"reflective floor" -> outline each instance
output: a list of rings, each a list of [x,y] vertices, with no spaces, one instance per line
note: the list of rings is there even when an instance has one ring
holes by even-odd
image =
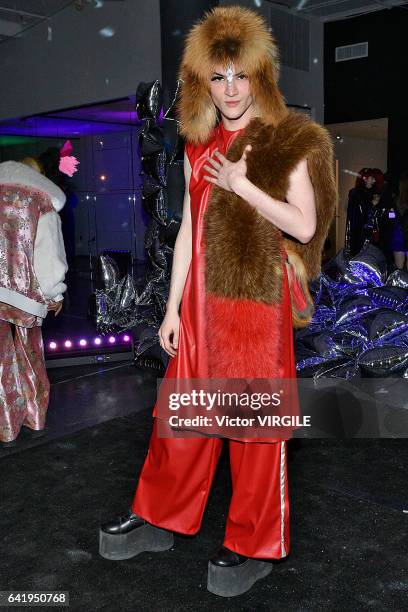
[[[50,369],[48,373],[51,383],[50,402],[47,414],[46,428],[44,437],[33,440],[24,428],[17,439],[17,446],[8,448],[0,447],[0,458],[32,447],[117,417],[135,413],[153,406],[156,395],[156,387],[157,371],[137,368],[131,361],[116,364],[79,366]]]

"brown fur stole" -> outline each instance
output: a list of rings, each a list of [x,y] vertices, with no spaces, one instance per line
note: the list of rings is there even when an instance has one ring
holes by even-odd
[[[302,159],[307,158],[308,169],[315,194],[317,225],[315,235],[309,243],[304,244],[283,234],[276,226],[257,212],[255,208],[233,193],[214,186],[205,217],[206,291],[221,297],[248,299],[269,304],[279,303],[281,299],[282,245],[286,250],[290,259],[292,254],[301,278],[305,283],[319,275],[323,247],[334,212],[337,195],[334,176],[332,141],[327,131],[301,114],[291,112],[274,128],[258,119],[252,120],[244,132],[234,142],[226,155],[230,161],[240,160],[244,146],[251,143],[252,149],[247,158],[247,175],[250,181],[274,198],[284,202],[288,190],[290,174]]]

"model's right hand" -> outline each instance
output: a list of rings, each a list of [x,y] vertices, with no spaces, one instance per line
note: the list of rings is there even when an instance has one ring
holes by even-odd
[[[48,303],[47,308],[48,312],[53,311],[54,311],[54,316],[57,316],[61,310],[62,309],[63,301],[63,300],[57,302],[51,301]]]
[[[158,333],[160,345],[171,357],[176,356],[178,347],[180,320],[179,312],[173,311],[167,311],[161,326],[160,327]]]

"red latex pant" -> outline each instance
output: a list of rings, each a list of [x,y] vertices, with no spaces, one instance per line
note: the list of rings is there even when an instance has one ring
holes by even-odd
[[[269,443],[244,442],[229,440],[230,459],[233,491],[229,509],[223,546],[247,557],[272,558],[278,559],[287,555],[290,547],[289,530],[289,507],[286,458],[286,442]],[[184,534],[193,535],[199,531],[204,511],[222,446],[222,440],[218,438],[158,438],[157,433],[157,419],[155,419],[149,450],[139,480],[131,510],[153,525]]]

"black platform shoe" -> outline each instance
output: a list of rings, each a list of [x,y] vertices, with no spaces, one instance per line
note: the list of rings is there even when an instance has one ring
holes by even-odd
[[[36,439],[41,438],[45,436],[45,428],[40,430],[35,430],[27,426],[23,425],[21,429],[25,434],[28,437],[32,439]]]
[[[122,560],[131,558],[143,552],[156,552],[168,550],[174,545],[174,537],[172,532],[153,526],[137,515],[130,511],[127,515],[121,517],[110,522],[103,524],[100,529],[99,546],[99,554],[103,557],[110,560]]]
[[[7,449],[8,448],[12,448],[17,446],[17,441],[15,438],[14,440],[8,441],[0,441],[0,447]]]
[[[224,597],[231,597],[243,594],[251,588],[256,581],[268,575],[272,571],[273,566],[271,561],[251,558],[236,553],[223,546],[209,559],[208,572],[207,589],[212,593]]]

